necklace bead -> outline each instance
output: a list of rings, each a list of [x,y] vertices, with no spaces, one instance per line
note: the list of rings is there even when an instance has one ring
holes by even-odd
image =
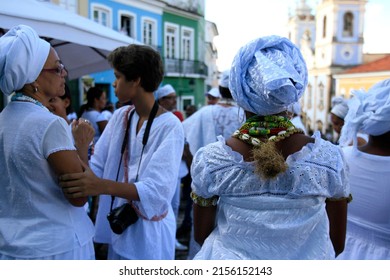
[[[259,136],[268,137],[266,141],[277,142],[286,138],[296,133],[303,133],[303,130],[295,128],[288,118],[283,116],[277,116],[274,115],[270,116],[254,116],[248,119],[241,127],[233,133],[232,137],[237,138],[251,145],[256,146],[260,146],[264,143],[255,137]]]
[[[25,95],[21,93],[16,93],[11,97],[11,101],[20,101],[33,103],[43,108],[48,111],[49,111],[42,103],[35,99],[29,96]]]

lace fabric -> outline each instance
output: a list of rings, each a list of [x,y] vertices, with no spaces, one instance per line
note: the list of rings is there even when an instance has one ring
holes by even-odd
[[[303,197],[318,196],[329,198],[333,197],[337,198],[349,196],[349,185],[347,181],[344,157],[340,148],[321,138],[318,132],[313,135],[315,142],[307,145],[300,151],[289,156],[286,161],[289,167],[287,171],[273,180],[263,180],[254,173],[254,164],[250,162],[245,162],[241,155],[226,146],[224,138],[219,137],[217,142],[209,145],[199,151],[194,158],[192,170],[193,178],[193,190],[196,194],[205,198],[211,197],[215,195],[221,196],[225,195],[229,196],[272,195],[285,196],[293,198]]]
[[[335,255],[333,247],[329,237],[329,223],[325,208],[325,200],[329,197],[347,197],[349,193],[349,186],[345,171],[345,161],[340,148],[324,140],[316,133],[314,143],[310,143],[301,150],[287,158],[288,170],[273,180],[263,180],[254,173],[254,167],[252,162],[245,162],[241,156],[225,144],[224,138],[220,137],[218,142],[207,145],[195,155],[192,168],[193,182],[193,190],[196,194],[205,198],[209,198],[215,195],[219,195],[217,218],[217,226],[209,236],[194,259],[333,259]]]

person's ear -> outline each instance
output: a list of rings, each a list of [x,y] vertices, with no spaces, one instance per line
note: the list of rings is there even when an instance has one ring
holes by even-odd
[[[62,101],[64,101],[65,108],[68,108],[70,105],[70,100],[67,98],[66,98]]]

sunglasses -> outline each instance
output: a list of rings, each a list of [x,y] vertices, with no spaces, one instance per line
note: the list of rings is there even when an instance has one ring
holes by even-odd
[[[42,69],[42,72],[45,72],[43,71],[54,73],[58,75],[58,76],[62,76],[66,70],[64,65],[62,64],[58,64],[60,65],[56,68],[46,69]]]

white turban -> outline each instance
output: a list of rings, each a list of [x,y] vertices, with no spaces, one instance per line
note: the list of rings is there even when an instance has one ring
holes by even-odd
[[[342,98],[336,98],[332,100],[332,102],[334,105],[335,106],[331,109],[331,113],[344,120],[348,112],[348,104],[346,100]]]
[[[163,86],[155,91],[155,98],[158,100],[172,93],[176,93],[175,89],[169,84],[167,84]]]
[[[345,119],[345,123],[341,131],[340,144],[344,145],[352,140],[354,141],[354,146],[357,142],[357,131],[361,131],[369,135],[378,136],[386,133],[390,131],[390,78],[377,83],[366,92],[364,90],[352,91],[353,97],[348,104],[349,108],[348,113]]]
[[[211,89],[207,92],[206,93],[205,95],[210,95],[216,98],[221,98],[220,92],[218,88],[215,87]]]
[[[229,86],[233,97],[240,107],[247,111],[261,115],[272,115],[287,110],[289,105],[298,101],[304,92],[308,81],[307,67],[302,55],[299,50],[292,42],[285,38],[273,35],[254,40],[242,47],[234,58],[230,74],[230,81]]]
[[[50,49],[50,44],[39,37],[37,33],[31,27],[24,25],[19,25],[9,30],[6,34],[0,37],[0,89],[4,94],[9,95],[13,92],[22,88],[26,84],[34,82],[38,77],[48,57]]]
[[[226,70],[222,72],[219,82],[219,86],[226,88],[229,88],[229,78],[230,70]]]

